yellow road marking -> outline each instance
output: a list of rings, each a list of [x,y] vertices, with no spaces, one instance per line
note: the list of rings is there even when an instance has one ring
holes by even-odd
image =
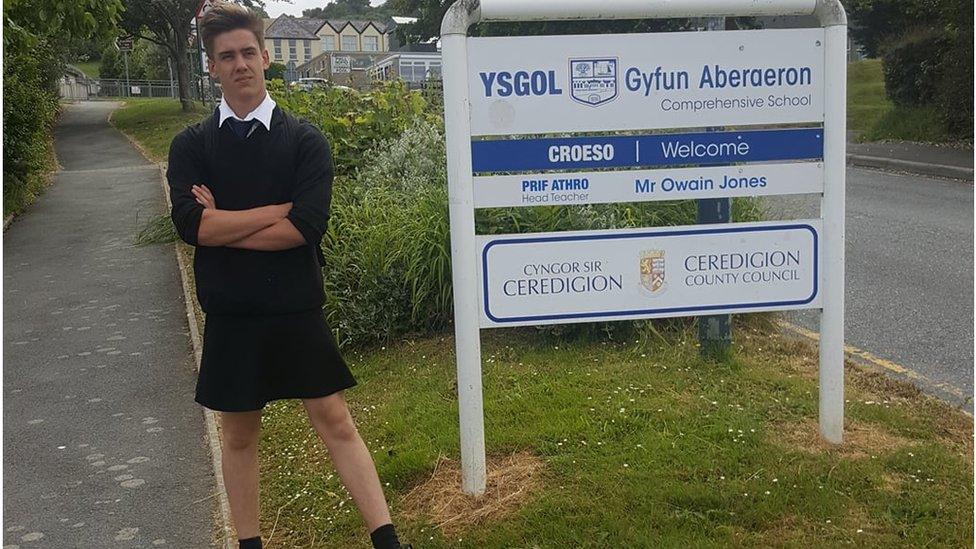
[[[883,369],[937,388],[963,400],[967,400],[972,397],[956,387],[947,383],[936,383],[916,371],[853,346],[844,344],[844,350],[846,354]],[[781,327],[802,336],[818,342],[820,338],[818,333],[783,320],[778,320],[777,324]]]

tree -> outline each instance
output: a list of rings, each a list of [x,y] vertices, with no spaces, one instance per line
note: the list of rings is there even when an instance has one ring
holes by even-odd
[[[277,79],[284,80],[284,75],[286,67],[283,63],[272,62],[269,67],[265,72],[265,79],[268,80]]]
[[[393,8],[388,1],[382,5],[374,7],[370,5],[369,0],[336,0],[321,8],[314,8],[303,10],[302,16],[307,18],[322,19],[353,19],[382,21],[388,19],[390,15],[394,15]]]
[[[105,0],[96,2],[80,0],[6,0],[3,5],[4,25],[4,42],[13,35],[27,36],[34,40],[53,38],[64,41],[109,35],[114,28],[122,10],[121,0]]]
[[[192,102],[190,97],[191,65],[189,60],[191,31],[199,0],[127,0],[126,7],[120,26],[131,35],[159,45],[167,51],[177,73],[179,95],[183,111],[188,112],[192,110]],[[263,7],[263,0],[241,0],[239,3],[248,7]]]
[[[167,63],[169,56],[165,49],[154,43],[142,40],[135,40],[133,51],[129,54],[130,76],[133,79],[156,80],[167,80],[169,73]]]
[[[117,47],[113,44],[106,47],[102,53],[99,71],[99,77],[105,79],[119,79],[125,77],[123,61]]]
[[[120,26],[131,35],[159,45],[167,51],[176,69],[179,95],[183,111],[188,112],[192,110],[192,102],[190,96],[190,65],[188,53],[192,24],[198,5],[198,0],[128,0]]]
[[[876,57],[882,54],[882,49],[885,43],[894,39],[909,30],[924,26],[929,26],[938,21],[945,8],[941,0],[843,0],[850,17],[850,36],[862,46],[869,57]]]
[[[469,36],[498,36],[554,34],[593,34],[672,31],[697,28],[700,23],[697,19],[678,19],[602,20],[490,23],[477,24],[469,29]],[[455,0],[388,0],[382,7],[392,13],[417,17],[417,23],[397,26],[397,30],[403,43],[412,43],[421,42],[439,36],[442,19]],[[751,18],[728,18],[727,28],[749,28],[755,25]]]

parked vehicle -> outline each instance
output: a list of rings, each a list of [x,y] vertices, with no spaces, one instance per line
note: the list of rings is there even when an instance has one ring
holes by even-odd
[[[325,88],[330,86],[330,82],[326,78],[310,77],[301,78],[292,84],[296,89],[304,91],[310,91],[315,88]]]

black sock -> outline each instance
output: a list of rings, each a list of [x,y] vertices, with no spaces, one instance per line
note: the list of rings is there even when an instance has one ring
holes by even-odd
[[[261,537],[257,535],[257,537],[248,538],[239,540],[239,549],[263,549]]]
[[[393,524],[386,524],[374,530],[370,535],[371,541],[373,545],[374,549],[400,549],[401,547]]]

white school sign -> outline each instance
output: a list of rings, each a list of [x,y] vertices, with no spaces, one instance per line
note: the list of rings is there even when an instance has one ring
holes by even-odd
[[[801,29],[719,32],[706,35],[700,32],[669,33],[470,38],[468,48],[468,91],[471,102],[471,135],[497,135],[720,126],[823,122],[824,29]]]
[[[797,309],[821,309],[821,434],[830,441],[841,442],[843,418],[843,313],[846,18],[838,0],[650,0],[522,2],[515,0],[458,0],[445,15],[442,27],[445,115],[447,141],[463,491],[482,494],[485,484],[484,439],[479,330],[494,327]],[[586,204],[789,194],[823,193],[821,219],[532,234],[474,235],[474,208]],[[822,28],[681,33],[467,38],[468,26],[483,21],[780,15],[815,14]]]

